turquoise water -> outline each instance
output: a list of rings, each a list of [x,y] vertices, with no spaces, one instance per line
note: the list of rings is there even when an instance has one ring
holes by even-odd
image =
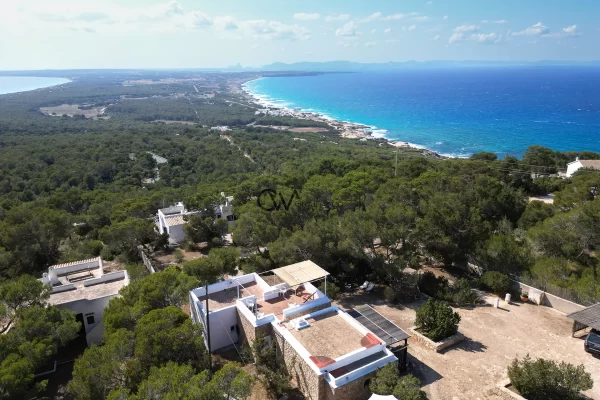
[[[27,91],[66,83],[71,81],[69,79],[49,77],[36,77],[14,76],[0,76],[0,95],[3,94],[13,93]]]
[[[248,82],[245,88],[265,102],[279,106],[315,112],[336,119],[374,126],[375,134],[394,140],[405,141],[446,155],[464,157],[480,151],[492,151],[502,157],[508,154],[520,157],[528,146],[538,144],[557,150],[593,151],[600,152],[600,67],[551,67],[461,68],[401,70],[397,71],[345,73],[287,77],[269,77]]]

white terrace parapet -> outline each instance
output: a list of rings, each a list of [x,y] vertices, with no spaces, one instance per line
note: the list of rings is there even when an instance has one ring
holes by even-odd
[[[318,367],[311,359],[311,355],[295,336],[285,327],[273,322],[273,327],[294,349],[318,375],[324,374],[328,377],[328,381],[331,385],[344,384],[346,381],[355,379],[368,373],[378,367],[371,364],[384,365],[397,359],[387,348],[384,342],[379,339],[379,343],[368,347],[362,347],[336,358],[333,363]],[[312,318],[335,311],[336,313],[358,331],[366,336],[368,334],[376,337],[375,335],[356,321],[356,320],[336,306],[327,308],[306,315],[302,317],[308,319]],[[334,371],[365,358],[381,352],[385,353],[386,357],[352,371],[348,374],[335,378],[328,373]],[[328,337],[323,337],[324,342],[328,340]]]

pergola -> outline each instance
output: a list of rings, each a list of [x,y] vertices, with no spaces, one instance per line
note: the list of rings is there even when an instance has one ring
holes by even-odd
[[[595,330],[600,331],[600,303],[596,304],[579,311],[567,315],[567,317],[574,320],[573,325],[572,336],[575,336],[577,332],[590,328]]]
[[[312,282],[320,279],[325,278],[324,293],[326,296],[326,278],[329,273],[310,260],[305,261],[275,269],[272,272],[292,288],[297,287],[305,283]]]

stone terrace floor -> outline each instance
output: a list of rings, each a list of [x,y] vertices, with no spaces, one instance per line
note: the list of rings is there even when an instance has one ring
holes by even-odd
[[[414,337],[409,339],[409,360],[414,366],[408,371],[419,377],[430,400],[461,400],[465,399],[500,400],[498,396],[488,393],[488,389],[507,378],[507,367],[515,357],[522,358],[528,354],[533,358],[545,358],[577,364],[583,364],[594,380],[594,387],[584,394],[594,399],[600,399],[600,358],[586,353],[583,348],[583,340],[571,337],[572,321],[563,314],[551,308],[517,301],[509,305],[500,300],[500,310],[489,306],[481,306],[470,309],[455,309],[461,316],[459,330],[468,339],[440,353],[436,353],[418,342]],[[382,289],[378,288],[378,292],[371,294],[344,295],[337,303],[344,310],[356,305],[367,304],[408,332],[409,328],[414,325],[415,311],[425,301],[419,301],[401,306],[391,306],[383,300],[381,295]],[[493,299],[489,297],[485,300],[490,303]]]

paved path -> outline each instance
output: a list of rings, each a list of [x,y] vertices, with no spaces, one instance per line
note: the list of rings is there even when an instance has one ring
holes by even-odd
[[[540,357],[577,364],[583,364],[594,380],[594,388],[585,393],[591,398],[600,400],[600,358],[596,358],[584,352],[582,339],[571,338],[572,321],[553,309],[547,307],[517,302],[509,305],[500,300],[501,309],[496,309],[490,306],[482,306],[471,309],[457,309],[461,317],[461,321],[459,331],[466,336],[467,340],[439,354],[427,349],[413,338],[409,339],[409,360],[414,363],[413,371],[421,380],[430,400],[452,400],[475,399],[495,400],[499,397],[487,393],[489,388],[506,378],[506,368],[515,357],[522,358],[529,353],[532,358]],[[388,305],[376,295],[360,295],[340,299],[339,304],[344,308],[366,303],[407,331],[414,323],[416,310],[423,302],[410,303],[403,307],[394,307]]]

